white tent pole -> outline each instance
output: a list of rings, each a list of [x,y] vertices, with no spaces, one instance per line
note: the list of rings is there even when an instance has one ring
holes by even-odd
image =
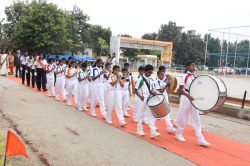
[[[237,50],[238,39],[238,35],[237,34],[237,38],[235,51],[234,64],[234,70],[235,68],[235,63]],[[234,79],[235,77],[235,71],[234,73]]]
[[[247,74],[248,70],[248,66],[249,56],[250,46],[250,42],[248,40],[249,44],[248,56],[247,63],[247,67],[246,71],[245,80],[246,81]]]
[[[221,52],[220,63],[219,68],[222,64],[221,62],[222,60],[222,54],[223,50],[224,36],[224,32],[223,35],[221,47]]]
[[[227,50],[226,59],[225,68],[226,66],[226,72],[227,72],[227,62],[228,52],[230,41],[229,43],[230,33],[230,27],[229,29],[228,42]],[[224,71],[224,78],[227,73],[225,73]]]
[[[205,55],[204,66],[203,75],[204,73],[206,61],[207,48],[208,44],[208,37],[209,33],[207,33],[207,37],[206,46]],[[209,31],[208,30],[208,32],[209,32]]]

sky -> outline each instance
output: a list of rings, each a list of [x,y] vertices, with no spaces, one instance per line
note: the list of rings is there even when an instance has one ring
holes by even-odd
[[[249,8],[250,4],[250,0],[208,0],[164,0],[48,0],[48,2],[56,3],[60,8],[69,10],[72,9],[74,4],[80,7],[84,12],[90,16],[90,19],[89,23],[101,25],[106,28],[110,27],[113,36],[117,36],[119,34],[128,34],[136,38],[140,38],[145,33],[157,32],[161,24],[167,23],[170,21],[176,22],[178,26],[184,26],[183,31],[187,32],[187,30],[194,30],[202,36],[207,33],[209,29],[213,29],[229,27],[246,26],[250,25],[250,12]],[[1,0],[0,7],[0,18],[5,17],[4,8],[6,5],[10,5],[13,0]],[[250,35],[250,28],[242,28],[240,29],[230,29],[231,33]],[[223,34],[222,33],[212,32],[212,35],[222,38]],[[230,40],[236,40],[236,35],[230,35]],[[224,39],[228,39],[228,35],[224,33]],[[240,39],[245,39],[246,37],[239,36]],[[229,29],[224,30],[228,33]]]

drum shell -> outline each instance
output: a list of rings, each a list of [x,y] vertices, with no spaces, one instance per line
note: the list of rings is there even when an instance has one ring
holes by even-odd
[[[170,112],[170,108],[168,103],[165,98],[165,96],[162,101],[160,101],[162,102],[154,106],[150,106],[148,105],[152,113],[155,118],[160,118],[165,116]],[[147,101],[148,102],[153,96],[150,96]],[[160,95],[162,94],[157,94]]]

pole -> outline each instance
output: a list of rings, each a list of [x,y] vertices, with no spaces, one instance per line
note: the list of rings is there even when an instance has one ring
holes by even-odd
[[[248,40],[249,44],[248,56],[247,63],[247,67],[246,71],[245,80],[246,81],[247,74],[248,72],[248,68],[249,56],[250,46],[250,42]]]
[[[242,103],[241,109],[244,109],[244,105],[246,96],[247,91],[245,89],[245,91]]]
[[[221,52],[220,63],[220,67],[222,64],[221,63],[223,50],[224,37],[224,32],[223,35],[221,47]]]
[[[208,43],[208,37],[209,33],[207,33],[207,39],[206,44],[205,57],[204,64],[204,68],[205,70],[206,58],[207,51]],[[209,31],[208,30],[208,32],[209,32]],[[203,72],[203,74],[204,74],[204,73]]]
[[[4,161],[4,166],[6,165],[6,157],[7,159],[6,155]]]
[[[226,59],[226,65],[227,63],[228,52],[230,41],[229,43],[230,33],[230,27],[229,29],[228,42],[227,50]],[[226,73],[224,73],[224,78],[225,76],[225,74],[228,74]],[[227,72],[227,69],[226,70]]]
[[[217,75],[218,75],[219,63],[219,58],[218,60],[218,64],[217,71]]]
[[[234,71],[235,69],[235,63],[237,50],[238,39],[238,35],[237,34],[237,38],[235,51],[234,64]],[[234,79],[235,77],[235,71],[234,73]]]

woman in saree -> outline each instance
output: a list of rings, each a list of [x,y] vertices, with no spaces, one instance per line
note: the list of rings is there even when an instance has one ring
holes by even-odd
[[[2,76],[6,76],[7,74],[7,59],[8,55],[6,53],[5,55],[5,50],[3,50],[1,55],[0,56],[0,75]]]
[[[14,57],[15,56],[11,55],[11,51],[9,51],[8,54],[8,65],[7,69],[9,66],[9,70],[8,75],[13,75],[14,73]]]

